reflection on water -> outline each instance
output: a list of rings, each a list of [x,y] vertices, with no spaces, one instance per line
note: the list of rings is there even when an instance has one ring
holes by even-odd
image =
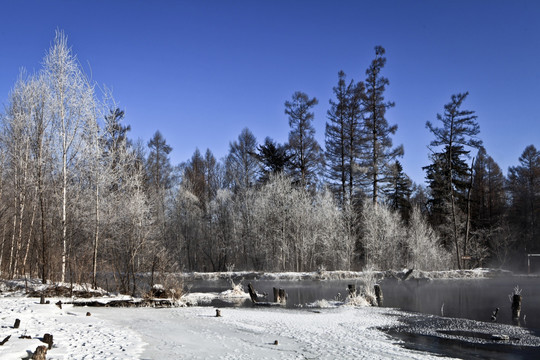
[[[490,322],[492,313],[496,308],[500,309],[497,315],[497,323],[512,324],[511,313],[511,303],[508,296],[517,285],[521,289],[523,298],[520,322],[520,326],[529,328],[540,329],[540,277],[509,277],[488,279],[424,280],[408,280],[404,281],[390,280],[382,280],[381,285],[384,296],[384,306],[397,308],[402,310],[455,318],[462,318]],[[339,297],[344,298],[348,292],[347,288],[348,284],[354,284],[358,290],[363,284],[358,280],[341,281],[327,280],[321,281],[315,280],[285,281],[254,280],[250,281],[258,292],[269,294],[266,301],[272,301],[272,288],[276,287],[285,289],[288,295],[287,308],[297,307],[320,300],[334,300]],[[230,282],[223,280],[212,280],[208,281],[198,281],[189,285],[190,292],[220,292],[230,289]],[[226,303],[213,303],[212,306],[226,306]],[[242,284],[247,288],[247,281]],[[249,301],[243,304],[249,306]]]
[[[511,301],[508,296],[517,285],[522,291],[522,308],[519,326],[540,329],[540,277],[506,277],[505,278],[485,279],[435,280],[430,282],[413,280],[398,282],[382,282],[385,293],[385,306],[399,308],[404,310],[449,317],[462,318],[490,322],[491,316],[496,308],[499,308],[496,318],[497,323],[513,324],[511,317]]]
[[[538,354],[540,351],[539,347],[529,347],[517,346],[509,344],[477,343],[465,342],[458,339],[450,339],[404,332],[398,332],[390,330],[386,332],[403,341],[406,348],[421,351],[426,351],[446,356],[467,359],[511,360],[538,359]]]

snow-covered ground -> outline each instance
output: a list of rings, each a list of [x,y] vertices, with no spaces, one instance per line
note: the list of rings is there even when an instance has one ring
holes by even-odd
[[[221,308],[222,317],[217,317],[213,307],[151,308],[90,308],[65,305],[61,309],[54,304],[40,305],[39,299],[16,296],[0,297],[0,337],[12,336],[0,349],[0,359],[19,359],[29,356],[41,343],[39,339],[47,332],[54,336],[54,345],[47,355],[47,359],[287,359],[386,358],[415,359],[436,358],[428,354],[405,349],[374,327],[398,324],[391,310],[368,307],[345,306],[329,309],[294,310],[277,308]],[[17,318],[21,320],[20,329],[14,329],[13,325]],[[32,339],[19,339],[20,335],[29,335]]]
[[[12,336],[0,348],[0,359],[29,359],[37,347],[44,344],[40,341],[46,332],[54,336],[54,346],[47,354],[47,359],[304,359],[440,359],[440,355],[414,350],[388,335],[379,328],[393,328],[394,332],[413,333],[430,338],[456,338],[467,343],[469,333],[503,334],[508,334],[512,340],[506,344],[511,352],[521,347],[533,352],[540,347],[540,338],[522,328],[493,324],[487,329],[485,323],[411,314],[387,308],[370,307],[362,297],[341,301],[322,300],[294,309],[279,307],[221,307],[221,317],[216,317],[216,308],[205,306],[188,306],[172,308],[147,308],[85,307],[72,305],[73,298],[46,297],[50,304],[40,304],[40,299],[24,296],[27,292],[48,290],[38,282],[0,282],[0,342],[8,336]],[[192,293],[180,298],[179,304],[206,304],[215,298],[231,303],[244,301],[250,296],[232,282],[233,288],[221,293]],[[95,299],[102,303],[125,298],[121,296],[107,297],[104,291],[100,291]],[[477,271],[472,275],[481,277],[490,272]],[[20,328],[14,329],[15,319],[20,319]],[[89,286],[81,286],[76,290],[87,291]],[[64,303],[60,309],[55,303],[59,300]]]
[[[416,359],[435,358],[435,356],[401,347],[396,341],[375,328],[400,325],[396,311],[386,309],[369,307],[365,301],[328,302],[323,300],[303,309],[288,309],[280,307],[229,307],[221,309],[221,316],[216,318],[216,309],[212,307],[139,308],[89,307],[74,306],[72,298],[47,297],[49,304],[40,304],[40,299],[25,296],[26,292],[47,290],[37,282],[12,281],[0,283],[0,341],[11,336],[0,348],[0,359],[13,359],[30,358],[37,347],[45,344],[40,341],[46,333],[53,335],[54,344],[47,354],[47,359],[269,359],[286,359],[385,358]],[[179,301],[186,303],[204,303],[206,297],[234,300],[249,296],[236,286],[231,290],[218,294],[191,294]],[[126,297],[109,298],[100,296],[99,301],[103,302]],[[20,328],[14,328],[15,319],[20,319]],[[58,300],[63,302],[62,307],[55,305]]]
[[[0,297],[0,335],[2,339],[11,335],[9,340],[0,348],[0,359],[19,359],[31,356],[37,347],[44,344],[40,340],[46,333],[53,334],[54,347],[48,351],[47,359],[136,359],[143,351],[145,344],[140,333],[127,327],[121,326],[105,314],[98,316],[86,316],[86,312],[93,309],[75,308],[71,305],[63,305],[61,309],[53,303],[58,299],[51,299],[51,304],[39,305],[39,298],[30,298],[18,296]],[[20,319],[20,325],[18,329],[13,328],[16,319]],[[23,335],[32,337],[30,339],[20,339]],[[110,313],[115,311],[111,308]]]

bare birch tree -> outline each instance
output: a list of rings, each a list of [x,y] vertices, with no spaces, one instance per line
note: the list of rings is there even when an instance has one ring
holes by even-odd
[[[84,74],[75,56],[67,43],[67,38],[62,31],[57,31],[55,39],[44,60],[44,74],[50,96],[49,111],[53,125],[58,136],[56,140],[60,161],[59,165],[62,178],[61,183],[61,240],[62,244],[61,257],[61,280],[65,281],[68,251],[68,223],[67,214],[69,197],[68,188],[71,170],[81,146],[82,134],[85,124],[94,117],[94,89]]]

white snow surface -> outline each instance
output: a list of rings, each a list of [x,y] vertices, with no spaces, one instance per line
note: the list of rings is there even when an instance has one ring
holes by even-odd
[[[59,299],[49,299],[51,304],[39,305],[39,299],[19,296],[0,296],[0,341],[7,336],[12,336],[0,349],[0,359],[19,359],[31,356],[36,347],[44,344],[39,340],[46,332],[54,336],[54,346],[47,354],[47,359],[303,359],[307,358],[328,359],[441,359],[429,354],[405,349],[399,346],[398,341],[390,338],[375,327],[398,324],[392,310],[372,307],[343,306],[329,309],[307,310],[296,310],[277,308],[221,308],[222,317],[217,317],[213,307],[141,308],[76,307],[64,304],[61,309],[53,304]],[[17,318],[21,320],[20,329],[14,329],[13,325]],[[32,339],[18,339],[22,335],[30,335]]]
[[[6,336],[11,335],[10,339],[0,348],[0,359],[19,359],[31,356],[37,347],[44,344],[40,340],[46,333],[53,334],[53,348],[47,352],[47,359],[136,359],[142,354],[144,347],[142,336],[137,332],[121,325],[105,316],[86,316],[86,312],[93,310],[86,308],[75,308],[71,305],[63,305],[61,309],[54,304],[58,299],[50,298],[50,304],[39,305],[39,299],[19,296],[0,297],[0,336],[3,340]],[[16,319],[20,319],[20,325],[18,329],[13,328]],[[20,335],[27,335],[32,339],[20,339]],[[60,299],[64,301],[69,299]]]

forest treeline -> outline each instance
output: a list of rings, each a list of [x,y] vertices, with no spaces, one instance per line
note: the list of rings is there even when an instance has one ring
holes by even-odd
[[[512,258],[525,263],[526,253],[539,252],[540,214],[540,152],[530,144],[505,177],[496,162],[483,149],[476,114],[465,107],[466,93],[452,95],[440,114],[426,124],[434,137],[429,145],[431,163],[425,166],[427,186],[414,184],[404,172],[399,160],[405,150],[391,142],[398,126],[388,123],[385,113],[394,103],[384,98],[389,81],[382,73],[386,61],[384,48],[378,46],[363,81],[353,81],[340,71],[327,114],[324,147],[315,140],[313,108],[319,100],[297,91],[283,106],[290,125],[288,143],[281,144],[268,137],[260,143],[247,127],[230,144],[228,156],[218,161],[209,149],[201,153],[197,148],[189,160],[174,167],[169,158],[172,149],[159,131],[146,143],[129,139],[128,114],[116,106],[111,94],[99,94],[80,66],[63,33],[58,32],[37,74],[22,74],[13,87],[1,118],[0,141],[0,269],[2,277],[38,276],[45,280],[97,282],[102,274],[116,277],[124,291],[136,291],[135,275],[144,272],[252,270],[279,271],[302,271],[373,268],[384,269],[415,268],[424,270],[507,265]]]

